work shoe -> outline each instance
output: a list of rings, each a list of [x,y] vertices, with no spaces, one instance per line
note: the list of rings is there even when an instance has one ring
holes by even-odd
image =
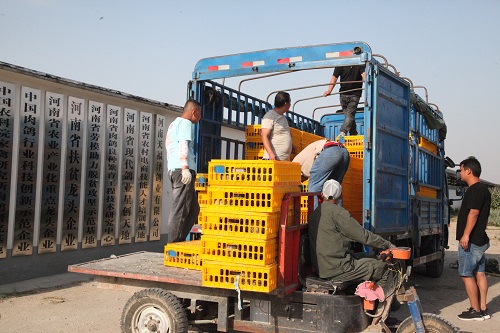
[[[462,314],[464,314],[469,312],[474,309],[471,307],[461,313]]]
[[[485,320],[480,312],[475,311],[473,308],[470,308],[469,310],[462,313],[458,315],[458,317],[460,320],[471,321],[483,321]]]
[[[345,142],[345,134],[344,132],[340,132],[336,139],[337,141],[338,142],[344,144]]]
[[[490,313],[489,315],[489,310],[487,309],[483,310],[481,310],[481,313],[480,311],[482,317],[483,317],[484,320],[490,319],[491,317]]]

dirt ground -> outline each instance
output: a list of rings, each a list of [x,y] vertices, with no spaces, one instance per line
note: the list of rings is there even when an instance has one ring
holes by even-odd
[[[4,333],[59,332],[120,332],[119,321],[123,306],[133,293],[133,289],[119,290],[104,287],[109,286],[92,281],[27,293],[0,295],[0,331]],[[424,312],[434,313],[444,318],[464,332],[496,332],[500,326],[500,277],[488,276],[489,287],[488,300],[488,307],[492,315],[492,319],[481,322],[466,322],[458,320],[456,315],[468,308],[469,304],[461,281],[457,274],[457,270],[449,267],[457,258],[457,242],[451,237],[450,248],[447,252],[444,272],[442,277],[438,279],[428,278],[418,272],[422,270],[415,269],[410,279],[410,283],[415,285],[421,301]],[[500,261],[500,228],[489,228],[488,233],[491,240],[491,246],[486,255]],[[399,310],[391,315],[401,321],[409,316],[407,305],[403,305]],[[454,236],[456,224],[452,223],[450,235]]]

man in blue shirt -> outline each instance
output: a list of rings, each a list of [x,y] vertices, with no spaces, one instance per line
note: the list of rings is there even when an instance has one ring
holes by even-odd
[[[167,167],[172,186],[172,207],[168,221],[167,230],[169,243],[175,242],[184,241],[188,235],[193,225],[197,222],[198,216],[200,210],[194,185],[194,180],[196,176],[196,164],[194,152],[195,125],[201,118],[201,106],[196,100],[190,99],[185,103],[182,115],[174,120],[170,125],[168,129],[165,143],[167,154]]]

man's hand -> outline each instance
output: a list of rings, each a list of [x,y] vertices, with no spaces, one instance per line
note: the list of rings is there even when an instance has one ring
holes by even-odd
[[[459,242],[459,243],[463,250],[467,251],[468,250],[469,240],[469,236],[463,235]]]
[[[189,169],[182,169],[182,175],[181,182],[186,185],[190,183],[192,179],[192,175]]]
[[[330,95],[331,93],[331,91],[326,91],[323,93],[323,97],[326,97]]]

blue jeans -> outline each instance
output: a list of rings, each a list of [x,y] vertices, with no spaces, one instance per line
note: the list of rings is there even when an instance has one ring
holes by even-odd
[[[350,135],[357,135],[358,133],[356,128],[355,117],[356,110],[361,96],[352,95],[340,94],[339,100],[342,107],[342,110],[345,116],[344,121],[340,129],[340,132],[344,132],[345,134],[350,133]]]
[[[336,180],[341,183],[348,168],[350,160],[349,154],[346,148],[341,146],[330,146],[332,147],[325,148],[318,156],[314,162],[310,171],[310,176],[308,184],[308,192],[321,192],[324,184],[327,180],[332,179]],[[315,197],[314,209],[318,206],[317,197]]]
[[[173,169],[169,174],[172,185],[172,206],[168,221],[167,229],[168,243],[185,241],[190,232],[193,225],[197,223],[200,210],[196,192],[194,187],[194,183],[196,178],[196,172],[190,169],[192,176],[192,181],[186,185],[181,182],[182,176],[182,169]]]
[[[464,250],[459,244],[458,249],[459,261],[459,266],[458,271],[460,276],[467,277],[473,277],[475,272],[485,272],[485,257],[484,252],[489,248],[490,244],[488,243],[482,246],[478,246],[474,244],[470,243],[468,250]]]

